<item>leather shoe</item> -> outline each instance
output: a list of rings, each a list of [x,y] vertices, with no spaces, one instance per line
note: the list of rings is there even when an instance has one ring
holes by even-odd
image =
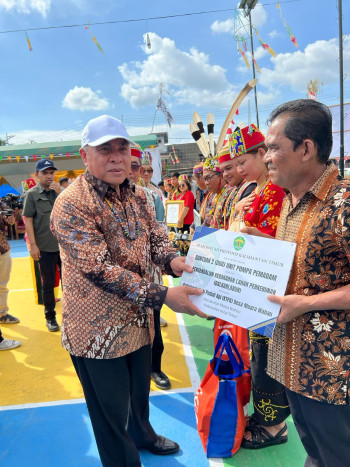
[[[152,445],[146,448],[147,450],[156,455],[167,455],[172,454],[178,452],[180,448],[178,444],[178,443],[175,442],[163,436],[158,436],[156,442]]]
[[[151,378],[152,380],[158,388],[165,390],[169,390],[171,387],[171,383],[169,379],[165,373],[161,371],[157,372],[151,372]]]

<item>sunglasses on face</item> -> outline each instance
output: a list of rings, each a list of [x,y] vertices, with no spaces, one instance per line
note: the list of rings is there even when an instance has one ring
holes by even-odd
[[[210,182],[213,177],[218,175],[220,174],[214,174],[212,175],[208,175],[204,177],[204,181],[206,182]]]
[[[140,169],[140,165],[138,164],[131,164],[131,170],[134,172],[138,171]]]
[[[149,174],[153,173],[153,169],[144,169],[144,173],[151,173]]]

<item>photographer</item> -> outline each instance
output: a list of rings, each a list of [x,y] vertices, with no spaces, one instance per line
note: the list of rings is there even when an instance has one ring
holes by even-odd
[[[14,217],[10,215],[10,210],[1,210],[0,215],[0,324],[11,324],[18,323],[19,319],[9,314],[8,313],[8,303],[7,305],[8,290],[7,285],[10,278],[12,263],[10,248],[10,246],[6,238],[5,232],[6,226],[9,228],[15,223]],[[5,350],[15,348],[21,344],[16,341],[9,340],[3,338],[0,331],[0,350]]]

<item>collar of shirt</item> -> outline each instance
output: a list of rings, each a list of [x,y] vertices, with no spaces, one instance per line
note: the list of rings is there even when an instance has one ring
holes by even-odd
[[[305,196],[312,194],[320,200],[325,201],[331,188],[331,184],[330,182],[334,180],[339,174],[338,169],[332,161],[328,161],[325,170],[321,176],[316,181],[304,195],[298,203],[299,204]],[[286,191],[286,197],[289,201],[290,205],[292,205],[292,196],[288,190],[284,190]]]
[[[106,196],[108,191],[116,192],[115,191],[115,189],[108,184],[100,180],[96,177],[91,174],[87,169],[84,174],[84,176],[87,182],[92,185],[96,192],[97,192],[103,201]],[[131,190],[135,193],[135,186],[130,184],[129,180],[126,178],[122,184],[120,186],[121,194],[125,191]]]

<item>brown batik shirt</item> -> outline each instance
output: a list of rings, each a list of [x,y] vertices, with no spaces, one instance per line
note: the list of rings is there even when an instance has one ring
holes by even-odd
[[[87,171],[79,177],[56,199],[51,218],[51,228],[59,243],[63,268],[62,281],[63,285],[62,344],[72,355],[90,358],[116,358],[130,353],[153,341],[153,309],[160,309],[165,299],[167,288],[152,281],[152,263],[162,266],[165,273],[171,273],[170,262],[177,256],[169,242],[165,231],[156,220],[144,193],[140,189],[135,195],[135,189],[126,179],[120,187],[120,196],[107,184],[97,179]],[[125,232],[136,233],[136,239],[132,240],[126,236]]]
[[[342,179],[333,163],[329,164],[324,173],[293,209],[290,194],[285,197],[277,232],[276,239],[297,242],[297,248],[286,294],[311,295],[327,292],[350,284],[350,182]],[[332,404],[349,404],[350,390],[349,386],[350,364],[350,310],[324,310],[307,313],[285,324],[277,324],[269,346],[267,373],[290,389],[302,395],[319,401]]]
[[[5,228],[5,222],[2,215],[0,213],[0,255],[2,255],[10,251],[10,246],[6,237]],[[11,228],[11,227],[12,226],[8,227]]]

